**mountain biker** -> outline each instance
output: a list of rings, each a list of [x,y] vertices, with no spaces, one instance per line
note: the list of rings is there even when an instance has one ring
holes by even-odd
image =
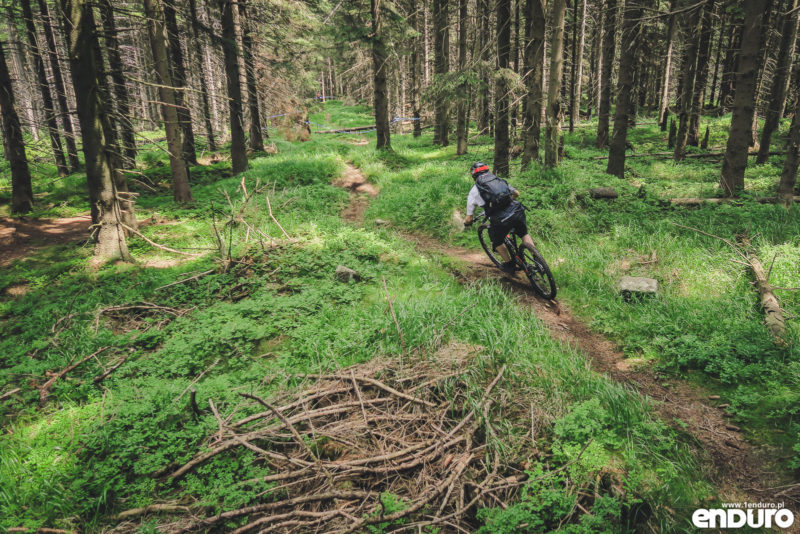
[[[475,182],[468,195],[467,202],[467,215],[464,222],[465,228],[473,223],[473,217],[476,206],[483,206],[491,224],[488,230],[493,250],[499,253],[504,261],[500,269],[511,275],[516,271],[516,263],[511,257],[504,243],[506,235],[513,229],[518,236],[522,236],[523,243],[533,247],[533,242],[527,230],[525,211],[521,203],[516,200],[519,196],[519,192],[502,179],[491,173],[487,164],[480,162],[475,162],[471,167],[470,172]]]

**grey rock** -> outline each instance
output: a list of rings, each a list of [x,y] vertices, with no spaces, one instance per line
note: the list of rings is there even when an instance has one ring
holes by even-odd
[[[619,196],[617,192],[614,188],[610,187],[600,187],[596,188],[589,189],[590,196],[594,199],[615,199]]]
[[[630,295],[633,294],[655,294],[658,290],[658,281],[651,278],[625,276],[620,279],[619,286],[620,291],[624,294]]]
[[[358,281],[362,280],[360,274],[356,271],[342,265],[338,265],[336,269],[334,277],[337,281],[344,282],[348,282],[351,280]]]

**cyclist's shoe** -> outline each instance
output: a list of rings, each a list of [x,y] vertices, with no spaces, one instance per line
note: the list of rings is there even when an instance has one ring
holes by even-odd
[[[500,268],[504,273],[513,275],[516,271],[517,270],[515,262],[512,260],[507,262],[503,262],[500,267]]]

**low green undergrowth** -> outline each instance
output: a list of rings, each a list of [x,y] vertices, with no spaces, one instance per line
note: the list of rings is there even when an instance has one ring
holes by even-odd
[[[686,526],[685,511],[715,492],[704,480],[700,462],[691,451],[691,440],[653,418],[648,401],[588,369],[584,357],[554,341],[532,313],[517,307],[513,296],[491,281],[465,287],[456,283],[445,268],[450,259],[424,255],[386,228],[355,228],[338,219],[348,193],[329,185],[348,159],[362,166],[384,188],[367,217],[383,214],[395,174],[378,174],[384,164],[403,174],[415,165],[413,151],[402,159],[344,145],[334,137],[300,144],[275,141],[280,154],[254,160],[243,181],[248,193],[262,187],[244,206],[241,176],[225,178],[213,169],[193,187],[195,204],[175,207],[168,194],[142,190],[138,203],[143,233],[154,241],[202,256],[180,258],[132,237],[128,243],[137,263],[88,267],[89,248],[73,244],[46,249],[11,265],[0,274],[0,376],[5,392],[20,388],[0,404],[5,433],[0,440],[0,528],[23,526],[102,531],[119,511],[166,501],[191,505],[212,513],[266,501],[264,485],[230,492],[231,483],[266,474],[253,453],[223,454],[174,483],[164,477],[206,446],[218,423],[207,408],[211,400],[221,413],[247,414],[238,393],[265,395],[306,384],[299,375],[329,371],[380,356],[400,359],[405,346],[420,348],[421,358],[450,341],[475,347],[481,354],[469,372],[486,381],[505,363],[507,381],[530,393],[530,398],[510,399],[496,425],[500,444],[528,465],[533,476],[562,467],[547,484],[549,508],[532,509],[528,497],[546,490],[531,482],[519,503],[520,517],[538,517],[550,528],[562,521],[577,528],[585,522],[559,511],[577,497],[573,489],[600,477],[592,512],[624,531],[648,523],[677,531]],[[469,183],[460,174],[438,176],[452,189],[431,207],[450,212],[445,200]],[[511,447],[530,431],[529,410],[539,414],[535,451]],[[478,514],[488,529],[518,521],[494,509]],[[362,282],[336,283],[332,275],[339,264],[359,271]],[[80,360],[80,365],[51,383],[41,407],[42,388],[61,370]],[[387,307],[384,280],[403,336],[402,341]],[[414,141],[420,160],[430,148],[423,140]],[[268,214],[266,196],[283,231]],[[142,530],[157,529],[157,523],[143,521]],[[190,405],[193,387],[199,413]],[[438,168],[433,155],[428,171]]]
[[[718,394],[752,439],[778,446],[777,469],[800,468],[799,372],[800,360],[800,297],[793,289],[800,285],[797,267],[800,256],[800,210],[753,202],[753,197],[774,195],[782,164],[782,157],[773,157],[765,164],[748,166],[744,198],[733,203],[700,207],[672,207],[667,198],[718,195],[720,159],[692,158],[676,165],[670,158],[629,158],[624,180],[605,174],[606,152],[594,148],[596,121],[591,121],[566,134],[566,157],[554,171],[534,163],[525,173],[519,170],[519,159],[512,160],[510,183],[521,191],[531,234],[553,270],[562,299],[596,330],[612,338],[633,361],[700,384],[711,394]],[[466,196],[473,183],[467,172],[472,161],[492,162],[491,138],[477,137],[465,156],[455,156],[455,147],[434,146],[428,133],[420,137],[392,136],[393,151],[376,151],[372,145],[349,147],[346,156],[382,189],[370,206],[366,220],[385,219],[405,229],[426,233],[456,244],[478,247],[475,233],[459,231],[457,214],[463,216]],[[725,243],[678,225],[686,226],[736,242],[742,236],[748,237],[766,270],[772,265],[771,279],[787,318],[786,345],[776,344],[763,325],[763,313],[747,267],[735,262],[742,259]],[[666,151],[666,135],[654,124],[645,122],[631,131],[630,139],[636,155]],[[626,302],[615,287],[624,275],[654,277],[660,284],[658,296]],[[710,153],[723,150],[729,117],[703,119],[710,126]],[[590,199],[588,189],[601,186],[615,187],[621,196],[614,201]],[[789,123],[781,125],[780,136],[784,135]],[[689,152],[704,152],[694,146]]]

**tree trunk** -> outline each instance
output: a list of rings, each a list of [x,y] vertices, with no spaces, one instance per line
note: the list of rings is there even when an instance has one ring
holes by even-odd
[[[683,65],[681,91],[678,96],[679,107],[680,111],[679,118],[679,125],[676,140],[674,155],[675,161],[682,161],[685,156],[689,130],[689,125],[696,75],[698,43],[701,28],[703,7],[698,5],[690,14],[687,21],[686,32],[688,41],[683,59]]]
[[[599,105],[599,76],[602,70],[601,66],[602,60],[601,45],[603,14],[603,1],[599,0],[598,12],[595,18],[595,23],[593,27],[593,32],[590,61],[589,88],[587,102],[587,118],[591,119],[593,110],[595,105]]]
[[[234,173],[238,174],[248,169],[248,163],[245,144],[242,103],[241,83],[234,22],[233,17],[233,4],[236,0],[218,0],[222,13],[222,43],[227,83],[231,134],[231,155]]]
[[[420,103],[421,97],[420,79],[421,73],[420,58],[421,60],[420,48],[422,31],[419,30],[420,18],[418,15],[418,6],[416,0],[410,0],[410,24],[413,29],[417,31],[419,35],[412,38],[411,47],[411,62],[410,66],[411,76],[411,107],[413,120],[413,137],[421,137]]]
[[[133,118],[130,108],[130,100],[124,74],[124,69],[119,49],[116,26],[114,19],[113,9],[109,0],[99,0],[100,9],[108,51],[110,68],[120,125],[124,155],[123,162],[124,167],[130,169],[136,167],[136,147],[133,123]]]
[[[798,166],[800,163],[800,98],[797,98],[793,117],[787,142],[787,154],[782,171],[777,194],[779,201],[788,207],[792,205],[794,192],[797,181]]]
[[[387,63],[387,53],[383,35],[381,6],[382,0],[371,0],[372,22],[372,52],[374,83],[374,108],[377,132],[377,139],[376,148],[391,148],[389,124],[389,119],[386,77]]]
[[[585,31],[587,4],[587,0],[582,0],[582,7],[579,22],[577,22],[578,5],[578,0],[574,0],[575,6],[576,30],[579,36],[576,44],[576,38],[573,39],[572,70],[573,74],[572,77],[569,131],[574,132],[574,126],[578,123],[580,116],[581,93],[583,72],[583,58],[585,42]]]
[[[690,118],[687,144],[693,146],[698,146],[699,142],[700,117],[703,107],[708,76],[708,61],[710,53],[712,26],[712,18],[715,8],[715,0],[707,0],[703,10],[702,19],[702,27],[700,36],[697,61],[696,76],[694,85]]]
[[[124,217],[113,177],[114,170],[111,158],[112,148],[107,141],[107,132],[111,122],[103,115],[105,111],[99,91],[100,76],[95,49],[99,48],[92,5],[86,0],[61,0],[64,25],[68,30],[67,36],[68,52],[77,105],[77,111],[81,128],[88,187],[96,216],[94,220],[96,225],[94,254],[97,259],[107,260],[112,259],[130,260],[122,221]]]
[[[613,138],[610,144],[608,163],[606,173],[615,175],[620,178],[624,178],[625,154],[627,143],[628,113],[629,113],[636,54],[635,44],[639,41],[638,34],[641,30],[643,25],[640,20],[643,12],[642,0],[627,0],[624,11],[622,34],[622,50],[619,67],[617,91],[617,101],[614,119],[614,125]]]
[[[489,130],[490,126],[490,92],[491,88],[488,65],[490,58],[491,29],[490,23],[489,0],[477,0],[478,4],[478,16],[480,17],[479,32],[481,43],[479,55],[481,63],[479,70],[481,78],[481,83],[479,87],[479,91],[480,111],[478,115],[478,130],[483,134]]]
[[[667,27],[666,42],[666,54],[659,114],[659,122],[662,126],[662,131],[666,130],[666,115],[668,110],[670,99],[670,87],[671,81],[672,61],[674,50],[674,46],[677,30],[677,25],[675,22],[675,16],[674,12],[677,8],[678,4],[678,0],[671,0],[669,6],[670,13]]]
[[[247,83],[248,107],[250,112],[249,145],[250,150],[254,152],[264,152],[264,139],[261,126],[257,86],[255,74],[255,57],[253,53],[253,45],[251,33],[252,28],[247,16],[244,0],[239,0],[239,5],[240,21],[242,32],[242,40],[244,65]],[[327,89],[331,92],[331,86]]]
[[[563,65],[564,24],[566,5],[566,0],[554,0],[552,8],[553,23],[548,91],[547,114],[547,122],[545,140],[545,165],[551,168],[557,166],[559,161],[558,150],[563,110],[562,101],[562,87]]]
[[[182,132],[183,159],[188,164],[197,165],[193,128],[188,103],[188,96],[186,92],[187,81],[184,58],[180,40],[180,32],[177,22],[177,14],[174,0],[157,0],[163,2],[164,21],[168,38],[168,45],[171,79],[175,89],[173,91],[177,115]]]
[[[727,14],[721,9],[720,17],[722,20],[722,25],[719,31],[719,35],[717,41],[717,50],[714,63],[714,72],[712,77],[710,98],[707,105],[710,107],[714,106],[715,99],[720,65],[721,61],[721,54],[723,46],[725,26],[727,19]]]
[[[181,117],[178,113],[178,106],[171,73],[169,59],[169,50],[170,46],[168,34],[164,21],[163,7],[160,0],[144,0],[144,7],[148,22],[148,32],[155,64],[155,71],[167,139],[173,183],[173,194],[175,202],[192,202],[192,198],[189,182],[189,171],[186,156]]]
[[[790,15],[785,18],[782,30],[781,40],[775,73],[774,74],[769,106],[762,132],[756,163],[761,164],[767,162],[772,133],[777,129],[785,107],[793,54],[797,32],[798,14],[797,15],[798,0],[792,0],[789,4]]]
[[[209,100],[208,84],[206,79],[209,73],[205,71],[200,51],[196,50],[192,57],[194,58],[193,67],[198,75],[200,86],[200,93],[202,105],[202,110],[206,134],[208,150],[213,151],[217,150],[212,121],[212,117]],[[200,46],[202,41],[204,48],[206,45],[200,34],[199,22],[197,16],[196,0],[189,0],[189,5],[191,20],[192,32],[195,46]]]
[[[518,76],[520,73],[519,57],[520,29],[520,4],[522,0],[513,0],[513,12],[514,10],[511,38],[511,58],[510,62],[514,73]],[[509,96],[511,139],[517,139],[517,133],[518,111],[519,107],[513,86],[511,86]]]
[[[743,24],[741,17],[738,13],[732,13],[731,20],[730,31],[725,59],[723,63],[723,71],[719,99],[719,105],[725,111],[729,110],[733,99],[735,86],[734,84],[735,76],[738,71],[739,53],[741,47],[741,43]]]
[[[467,138],[468,128],[467,105],[467,88],[465,83],[461,83],[458,89],[457,120],[457,154],[462,155],[467,153]],[[459,48],[458,65],[459,71],[463,74],[466,68],[467,54],[467,0],[459,0]]]
[[[580,119],[581,103],[581,89],[583,74],[583,48],[586,43],[586,0],[582,0],[583,5],[580,11],[580,19],[578,13],[578,0],[574,0],[573,24],[572,33],[572,60],[569,105],[569,132],[575,131],[575,126]]]
[[[68,175],[67,163],[65,158],[57,125],[54,107],[44,63],[36,39],[36,30],[30,5],[30,0],[20,0],[22,8],[30,54],[32,58],[37,77],[39,89],[51,143],[51,147],[59,176],[64,177]]]
[[[76,172],[80,167],[70,114],[67,97],[57,53],[55,37],[46,0],[40,0],[38,1],[46,42],[47,42],[50,67],[53,77],[56,94],[60,109],[63,129],[67,151],[67,157],[69,164],[70,172]]]
[[[434,28],[434,40],[435,82],[441,82],[443,77],[450,71],[449,58],[450,54],[448,8],[449,0],[433,0]],[[441,87],[437,87],[434,106],[435,122],[434,143],[443,146],[449,145],[449,100],[445,92]]]
[[[7,47],[11,56],[12,70],[11,75],[18,85],[17,100],[17,107],[24,116],[21,125],[27,126],[30,131],[34,141],[39,141],[39,125],[37,117],[38,101],[34,96],[34,85],[30,79],[26,61],[21,52],[22,46],[18,38],[16,23],[11,4],[6,7],[7,13],[8,36]]]
[[[526,74],[525,83],[528,93],[528,97],[525,102],[524,125],[524,147],[522,159],[522,169],[527,169],[531,160],[539,160],[540,126],[543,104],[542,82],[543,78],[545,21],[544,8],[541,0],[526,0],[526,25],[525,68]]]
[[[736,78],[733,109],[725,157],[723,162],[720,185],[726,196],[736,196],[744,187],[744,175],[747,164],[748,148],[752,135],[751,130],[754,110],[756,75],[760,41],[761,24],[767,0],[748,0],[744,6],[745,15],[742,35],[739,65]]]
[[[602,71],[600,79],[600,101],[598,107],[598,127],[596,144],[597,148],[602,148],[608,145],[609,131],[609,122],[612,72],[615,52],[615,40],[616,22],[617,0],[607,0],[605,14],[605,25],[603,37],[602,60]]]
[[[498,68],[501,72],[496,81],[495,90],[495,108],[496,112],[495,125],[494,160],[494,173],[498,176],[509,177],[509,85],[507,79],[507,75],[504,71],[509,68],[511,27],[511,0],[497,0],[497,10],[496,23]]]
[[[11,214],[23,214],[33,210],[33,197],[31,179],[20,122],[16,110],[11,78],[4,55],[4,43],[0,40],[0,120],[2,120],[2,128],[5,156],[10,165],[12,188],[12,197]]]

